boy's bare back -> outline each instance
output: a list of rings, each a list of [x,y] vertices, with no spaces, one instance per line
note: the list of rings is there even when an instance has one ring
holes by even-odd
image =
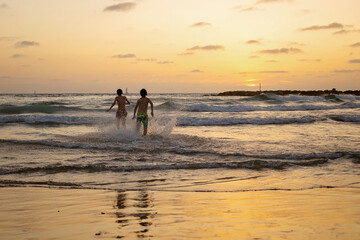
[[[138,112],[143,113],[147,113],[148,104],[150,103],[151,105],[152,103],[150,99],[146,97],[144,97],[140,98],[137,102],[138,108]]]
[[[116,103],[117,101],[118,106],[118,110],[124,110],[126,109],[125,104],[129,103],[128,102],[127,98],[124,96],[117,96],[115,99]]]

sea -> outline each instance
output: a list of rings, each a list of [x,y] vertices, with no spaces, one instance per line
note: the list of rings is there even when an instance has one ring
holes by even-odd
[[[140,96],[136,93],[126,95],[131,104],[127,106],[128,115],[125,126],[116,129],[115,106],[110,112],[106,112],[116,96],[112,94],[0,94],[0,187],[28,186],[79,189],[101,189],[121,191],[137,191],[141,190],[183,192],[236,192],[277,190],[292,191],[327,188],[360,188],[360,96],[348,95],[305,96],[295,95],[282,96],[271,94],[262,94],[255,96],[218,96],[210,94],[148,94],[154,105],[154,117],[150,117],[147,137],[136,129],[136,120],[132,119],[134,107]]]

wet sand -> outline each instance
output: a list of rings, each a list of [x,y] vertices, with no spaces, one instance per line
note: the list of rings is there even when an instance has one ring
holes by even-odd
[[[30,187],[0,188],[0,239],[106,239],[289,239],[360,239],[360,190],[355,188],[321,189],[294,191],[269,191],[228,193],[224,192],[182,192],[136,191],[121,192],[101,190],[62,189]]]

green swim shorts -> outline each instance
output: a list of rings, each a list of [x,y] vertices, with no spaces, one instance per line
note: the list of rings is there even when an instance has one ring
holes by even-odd
[[[137,122],[142,123],[143,123],[144,128],[147,128],[148,122],[148,117],[147,113],[142,113],[138,112],[137,115]]]

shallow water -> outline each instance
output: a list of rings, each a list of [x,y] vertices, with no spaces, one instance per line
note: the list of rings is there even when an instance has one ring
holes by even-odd
[[[295,190],[329,188],[359,188],[360,138],[360,97],[345,95],[335,95],[311,97],[307,96],[280,96],[269,94],[252,97],[228,97],[206,96],[199,94],[149,94],[155,105],[155,117],[149,120],[149,135],[143,138],[136,130],[135,120],[131,120],[133,108],[138,96],[131,94],[127,96],[131,103],[125,129],[117,130],[115,126],[115,110],[110,113],[104,112],[111,104],[115,96],[108,94],[61,94],[23,95],[0,95],[0,186],[58,186],[72,188],[88,188],[122,190],[137,190],[145,189],[167,191],[225,192],[258,191],[273,189]]]

